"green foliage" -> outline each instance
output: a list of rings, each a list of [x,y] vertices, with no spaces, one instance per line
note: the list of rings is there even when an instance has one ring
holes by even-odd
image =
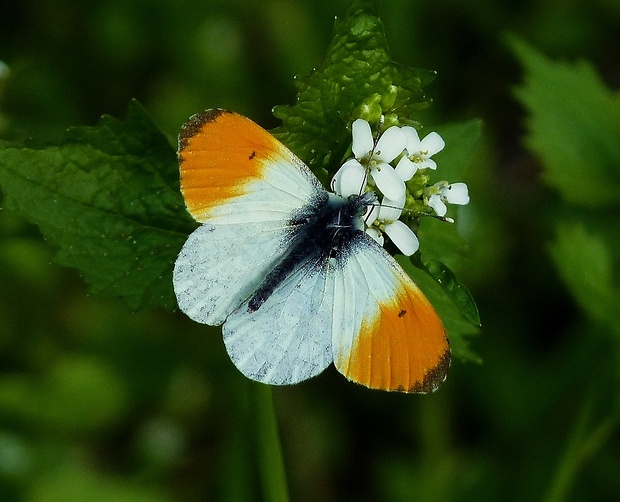
[[[434,260],[429,260],[423,263],[424,270],[439,284],[442,289],[450,298],[469,321],[476,325],[480,325],[480,318],[477,306],[470,292],[449,268],[441,262]]]
[[[421,256],[413,257],[412,262],[415,266],[425,271],[441,288],[443,292],[458,309],[464,318],[477,327],[481,324],[478,308],[472,295],[448,265],[458,268],[465,253],[465,244],[455,225],[429,218],[423,218],[418,232],[421,242]],[[438,164],[437,170],[430,172],[430,183],[442,180],[463,180],[463,172],[471,162],[482,133],[482,122],[476,119],[465,122],[441,125],[432,128],[442,136],[447,146],[434,157]],[[465,333],[476,333],[471,327],[457,323],[465,330],[451,334],[453,349],[458,356],[479,362],[479,357],[467,350],[460,354],[460,347],[466,347],[466,340],[457,340]]]
[[[309,76],[296,78],[297,102],[294,106],[276,106],[273,113],[284,123],[272,132],[310,166],[324,183],[337,170],[350,142],[350,133],[347,129],[355,117],[365,116],[378,118],[378,114],[396,115],[401,119],[410,121],[414,112],[428,106],[429,102],[421,87],[434,79],[434,73],[426,70],[415,70],[398,65],[392,61],[388,50],[382,23],[375,10],[373,0],[353,0],[345,18],[336,20],[333,37],[322,62]]]
[[[5,195],[4,207],[21,212],[28,220],[38,225],[45,236],[60,249],[55,259],[60,264],[77,268],[91,286],[92,293],[124,297],[133,310],[156,304],[172,310],[176,305],[170,279],[173,262],[193,224],[186,212],[179,189],[177,164],[174,151],[169,142],[137,102],[131,102],[125,123],[104,115],[96,127],[77,127],[69,129],[60,145],[44,146],[28,143],[23,146],[0,142],[0,186]]]
[[[573,64],[551,61],[524,43],[513,38],[511,44],[526,70],[525,84],[517,89],[516,95],[529,111],[527,144],[545,165],[544,176],[547,183],[557,189],[567,202],[587,207],[613,206],[618,204],[618,194],[620,190],[620,114],[620,93],[613,92],[606,88],[589,63],[583,62]]]
[[[607,323],[620,336],[620,289],[616,286],[619,270],[615,269],[612,257],[619,252],[620,230],[614,217],[618,215],[620,183],[620,93],[609,91],[588,63],[560,63],[552,61],[516,39],[512,39],[512,45],[526,70],[525,83],[517,89],[517,95],[529,112],[527,143],[542,162],[544,180],[555,189],[571,208],[570,216],[556,223],[556,236],[550,248],[552,257],[562,279],[577,302],[592,318]]]
[[[527,144],[540,160],[543,168],[543,179],[558,192],[561,198],[560,210],[552,210],[555,232],[548,251],[564,285],[585,314],[585,328],[581,336],[593,339],[595,344],[600,344],[599,353],[614,348],[616,367],[620,348],[620,289],[618,285],[619,270],[614,260],[620,250],[620,228],[618,224],[620,181],[620,94],[607,89],[590,65],[582,62],[573,64],[554,62],[514,37],[510,42],[526,71],[524,83],[515,92],[528,111],[528,127]],[[617,392],[618,368],[601,369],[606,373],[605,385],[615,390],[611,398],[600,390],[601,385],[591,385],[550,483],[545,500],[552,502],[570,499],[573,486],[580,471],[605,444],[620,425],[620,410]],[[608,411],[595,418],[595,407],[602,405],[596,401],[604,402]]]

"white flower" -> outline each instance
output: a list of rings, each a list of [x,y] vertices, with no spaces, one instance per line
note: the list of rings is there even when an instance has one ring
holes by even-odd
[[[391,240],[400,250],[404,255],[409,256],[416,252],[419,247],[419,242],[417,237],[413,231],[403,222],[399,220],[405,201],[404,193],[401,198],[394,200],[384,198],[380,206],[373,206],[365,221],[367,227],[366,232],[376,241],[382,246],[384,243],[384,238],[382,234],[386,233]]]
[[[432,132],[420,140],[417,132],[415,128],[408,126],[403,126],[401,130],[406,139],[406,143],[405,147],[407,154],[400,159],[395,169],[397,173],[404,181],[408,181],[420,169],[428,168],[433,169],[437,168],[436,162],[429,157],[439,152],[444,148],[445,142],[438,133]]]
[[[370,175],[383,195],[392,199],[399,199],[405,192],[404,182],[389,163],[402,153],[406,143],[406,139],[401,130],[395,126],[389,128],[383,133],[375,144],[369,123],[362,119],[356,119],[352,125],[352,150],[355,158],[347,160],[333,177],[331,185],[335,192],[344,197],[364,192],[366,177],[366,165],[369,170]]]
[[[470,199],[469,198],[467,185],[462,182],[450,184],[444,181],[435,184],[429,190],[430,194],[428,198],[427,205],[433,209],[437,215],[443,217],[447,211],[446,203],[464,205],[468,203]]]

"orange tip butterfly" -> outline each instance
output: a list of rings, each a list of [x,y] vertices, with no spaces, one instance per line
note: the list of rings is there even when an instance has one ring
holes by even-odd
[[[249,119],[233,112],[216,109],[193,115],[183,127],[179,139],[181,189],[189,212],[200,224],[184,244],[174,266],[173,285],[180,309],[194,321],[214,326],[221,325],[226,349],[235,366],[250,380],[277,385],[296,384],[322,373],[332,362],[346,378],[371,388],[416,393],[433,392],[445,379],[450,363],[450,348],[442,322],[422,292],[389,253],[364,232],[362,213],[376,200],[372,193],[344,198],[326,191],[308,167],[277,139]]]

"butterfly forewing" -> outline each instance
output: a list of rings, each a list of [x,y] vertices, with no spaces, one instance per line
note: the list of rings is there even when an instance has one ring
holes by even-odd
[[[179,306],[188,316],[199,322],[214,325],[223,323],[228,315],[244,301],[288,251],[289,245],[298,228],[296,217],[303,208],[314,205],[327,195],[311,172],[282,144],[252,121],[235,113],[218,110],[210,110],[192,117],[183,128],[179,141],[179,159],[182,191],[189,211],[202,225],[186,241],[175,264],[173,283]]]
[[[394,259],[381,247],[365,235],[360,235],[359,239],[352,243],[343,265],[335,273],[336,291],[334,295],[337,300],[334,315],[333,346],[335,367],[349,379],[372,388],[408,392],[431,392],[445,379],[450,360],[449,343],[440,319],[424,295]]]
[[[183,127],[179,140],[179,160],[182,192],[189,211],[198,222],[214,222],[219,219],[223,223],[273,220],[286,222],[294,212],[325,192],[314,175],[293,153],[266,131],[249,119],[235,113],[221,110],[209,110],[192,117]]]

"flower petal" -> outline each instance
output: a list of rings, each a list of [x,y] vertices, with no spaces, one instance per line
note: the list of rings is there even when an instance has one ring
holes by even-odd
[[[400,128],[396,126],[392,126],[385,131],[381,136],[378,141],[374,151],[373,158],[377,160],[389,163],[402,153],[405,147],[406,139]]]
[[[394,221],[399,219],[405,202],[406,195],[403,191],[403,195],[398,199],[393,200],[386,197],[382,200],[379,212],[378,219],[389,222]]]
[[[364,191],[366,180],[366,172],[362,165],[355,159],[350,159],[345,162],[334,176],[331,185],[333,190],[339,195],[343,197],[347,197],[354,194],[358,195]]]
[[[447,202],[454,204],[464,205],[468,203],[470,199],[468,193],[468,188],[466,184],[461,182],[448,185],[449,186],[442,190],[442,195]]]
[[[418,153],[420,150],[420,141],[418,133],[416,129],[410,126],[402,126],[401,130],[406,139],[406,143],[405,147],[410,155]]]
[[[345,166],[341,166],[341,168],[335,173],[330,182],[330,187],[331,191],[335,193],[340,194],[340,180],[342,173],[343,167]]]
[[[445,142],[439,134],[435,132],[431,132],[421,140],[420,150],[428,152],[427,154],[429,157],[441,151],[445,146]]]
[[[441,197],[438,193],[430,196],[428,200],[427,205],[433,209],[437,215],[443,217],[447,211],[447,207],[441,199]]]
[[[377,186],[384,196],[396,201],[403,196],[402,195],[405,191],[405,185],[403,181],[396,173],[394,169],[388,164],[383,164],[377,165],[371,169],[371,175]]]
[[[356,119],[352,125],[352,150],[355,158],[360,159],[364,158],[372,151],[374,143],[371,128],[368,122],[362,119]]]
[[[395,169],[396,172],[403,181],[409,181],[417,171],[419,167],[417,163],[412,162],[407,156],[403,156],[399,161]]]
[[[380,231],[377,229],[373,227],[374,228],[370,228],[366,229],[366,233],[382,246],[383,246],[384,242],[384,238]]]
[[[403,222],[399,220],[397,220],[385,226],[385,232],[405,256],[410,256],[418,250],[419,246],[419,240],[413,231]]]
[[[430,168],[428,169],[436,170],[437,166],[436,162],[432,159],[428,158],[423,161],[418,163],[417,164],[418,168],[421,169]]]

